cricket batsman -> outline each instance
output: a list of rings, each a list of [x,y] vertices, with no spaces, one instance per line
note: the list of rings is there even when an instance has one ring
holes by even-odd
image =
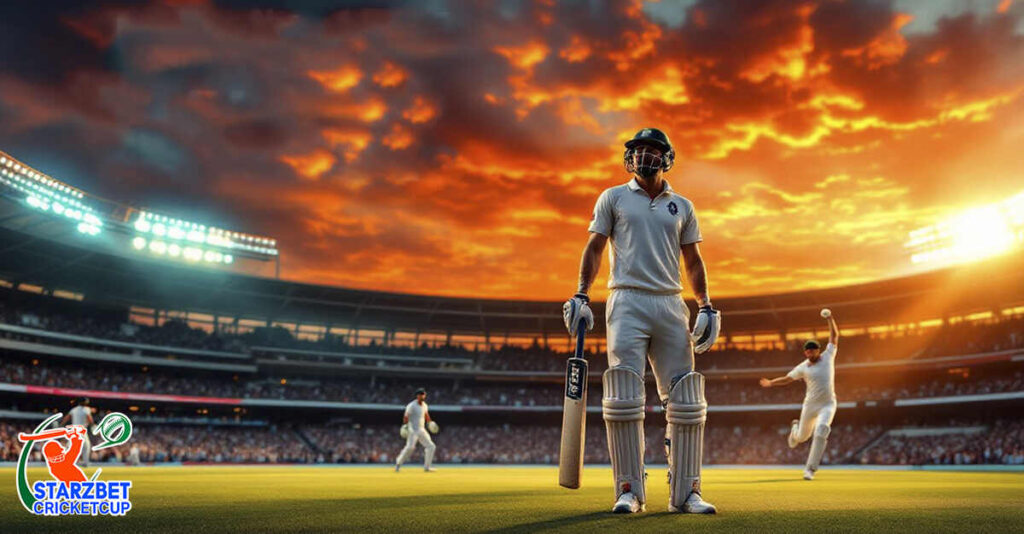
[[[67,415],[63,417],[61,424],[64,425],[68,424],[80,426],[87,429],[92,428],[94,421],[89,399],[84,397],[79,399],[77,405],[72,408]],[[90,463],[92,450],[91,441],[87,431],[83,435],[82,453],[80,457],[83,461],[84,467],[89,467]],[[76,455],[76,459],[80,458]]]
[[[432,433],[437,433],[439,429],[437,423],[431,420],[426,401],[427,391],[420,387],[415,393],[416,398],[406,406],[403,418],[403,424],[400,434],[407,439],[406,444],[400,453],[396,461],[395,471],[399,472],[402,465],[413,454],[417,441],[424,447],[424,471],[429,472],[437,471],[431,466],[436,446],[428,433],[428,428]]]
[[[608,369],[604,374],[602,406],[614,479],[615,502],[613,513],[634,513],[646,510],[644,455],[645,359],[650,360],[667,420],[666,443],[670,492],[669,512],[715,514],[715,507],[701,498],[700,474],[706,410],[703,375],[694,371],[694,352],[703,353],[715,343],[720,329],[720,313],[711,306],[706,271],[698,246],[702,239],[692,202],[674,191],[663,176],[674,164],[675,152],[666,134],[655,128],[644,128],[625,144],[624,166],[632,178],[628,183],[605,190],[596,201],[587,244],[583,252],[577,293],[563,305],[563,316],[570,334],[574,335],[582,318],[589,330],[595,324],[587,294],[600,268],[601,254],[611,240],[609,288],[611,292],[606,306]],[[681,296],[680,253],[693,292],[700,309],[692,334],[689,329],[689,311]]]
[[[803,352],[806,359],[791,370],[787,375],[772,379],[760,378],[760,386],[767,388],[786,385],[801,379],[806,383],[806,392],[799,420],[792,420],[788,441],[789,448],[793,448],[813,437],[803,477],[806,480],[812,480],[819,467],[821,459],[826,447],[831,425],[837,409],[837,401],[835,391],[835,361],[839,336],[839,330],[830,310],[826,308],[821,311],[821,316],[826,319],[830,332],[829,342],[823,352],[817,340],[809,340],[804,343]]]

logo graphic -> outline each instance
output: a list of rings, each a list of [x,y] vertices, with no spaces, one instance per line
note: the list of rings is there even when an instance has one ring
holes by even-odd
[[[44,430],[64,415],[58,413],[46,419],[30,434],[20,433],[17,439],[26,444],[20,453],[16,474],[18,496],[24,508],[35,515],[50,516],[85,515],[103,515],[124,516],[131,508],[129,497],[131,481],[97,481],[102,470],[97,468],[91,478],[87,478],[84,472],[76,463],[88,438],[86,428],[81,425],[71,425],[61,428]],[[96,451],[120,445],[128,441],[132,433],[132,424],[127,416],[117,411],[107,415],[93,430],[93,434],[101,436],[105,441],[91,450]],[[50,474],[54,480],[42,480],[29,484],[27,466],[35,442],[43,442],[42,451]],[[66,448],[61,440],[68,440]]]
[[[586,376],[587,374],[586,361],[574,358],[568,360],[566,386],[565,396],[574,400],[582,400],[584,389],[586,385]]]
[[[678,211],[678,207],[674,201],[672,201],[667,206],[668,210],[673,216],[677,215]]]

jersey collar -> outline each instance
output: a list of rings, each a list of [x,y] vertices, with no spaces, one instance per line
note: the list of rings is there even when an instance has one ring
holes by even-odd
[[[626,184],[629,189],[634,192],[644,192],[643,188],[640,186],[636,177],[634,177]],[[663,179],[665,185],[662,191],[659,196],[674,191],[671,185],[667,180]]]

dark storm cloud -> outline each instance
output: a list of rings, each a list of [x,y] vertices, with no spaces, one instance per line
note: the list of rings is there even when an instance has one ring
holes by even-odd
[[[65,17],[77,17],[97,7],[72,0],[55,0],[51,2],[0,2],[0,20],[4,29],[0,33],[0,63],[4,71],[38,83],[61,83],[70,72],[83,69],[105,70],[109,68],[110,57],[102,45],[86,37],[65,22]],[[131,2],[106,2],[102,7],[123,7]]]

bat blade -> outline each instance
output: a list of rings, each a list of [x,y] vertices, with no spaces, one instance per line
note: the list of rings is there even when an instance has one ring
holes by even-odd
[[[581,481],[585,443],[586,414],[588,374],[589,367],[584,355],[585,322],[581,320],[578,327],[576,348],[574,357],[567,360],[566,377],[563,408],[563,415],[559,462],[559,485],[571,489],[579,489]]]
[[[582,474],[585,443],[588,362],[581,358],[570,358],[567,363],[566,380],[566,388],[563,406],[563,415],[559,463],[559,485],[571,489],[579,489]]]
[[[66,432],[66,428],[61,428],[57,429],[53,429],[41,432],[37,434],[24,433],[24,432],[18,434],[19,441],[26,442],[31,441],[52,439],[65,436]]]

